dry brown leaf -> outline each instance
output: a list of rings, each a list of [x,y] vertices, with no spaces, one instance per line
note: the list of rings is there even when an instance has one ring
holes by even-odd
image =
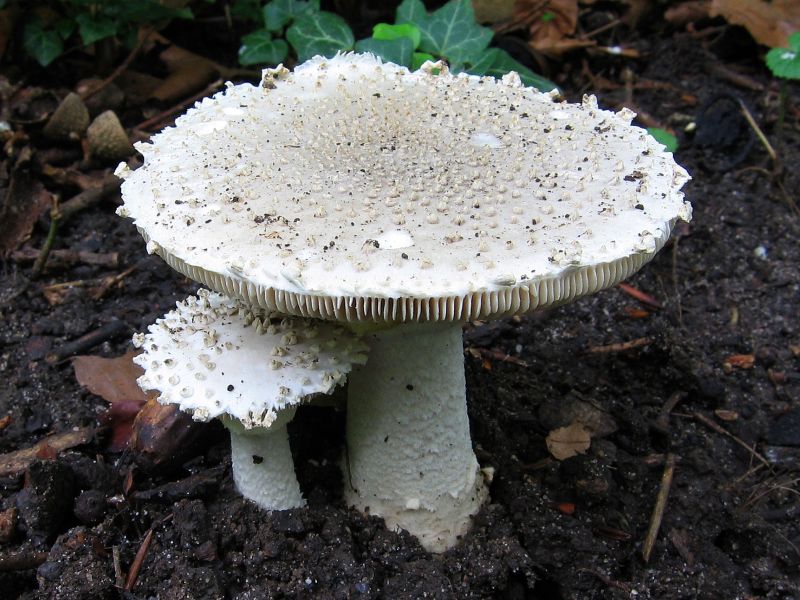
[[[726,373],[730,373],[735,369],[749,369],[753,367],[755,362],[755,358],[753,354],[737,354],[735,355],[731,355],[724,359],[723,364],[723,369]]]
[[[710,17],[721,16],[733,24],[744,26],[750,33],[756,41],[770,47],[787,47],[789,36],[800,29],[800,2],[796,0],[712,0],[710,11]]]
[[[51,207],[52,196],[39,181],[34,179],[25,171],[17,170],[11,176],[7,191],[0,207],[0,257],[5,258],[31,236],[35,222]]]
[[[550,0],[544,8],[540,17],[532,21],[529,31],[531,36],[529,43],[531,47],[545,54],[560,54],[576,48],[584,47],[593,43],[588,40],[578,40],[571,37],[575,32],[578,14],[578,5],[577,0]],[[550,15],[548,19],[542,18],[544,14]]]
[[[516,0],[513,4],[513,11],[509,18],[495,23],[493,29],[498,33],[504,33],[512,31],[527,29],[537,20],[539,20],[545,12],[549,0]]]
[[[710,0],[689,0],[668,8],[664,14],[665,20],[674,26],[678,27],[682,27],[689,23],[708,18],[711,4]]]
[[[548,450],[554,458],[560,461],[579,454],[584,454],[590,446],[591,442],[591,431],[578,421],[573,421],[570,425],[550,431],[546,439],[546,443]]]
[[[715,409],[714,414],[721,420],[729,422],[738,420],[739,416],[738,412],[732,410],[722,409]]]
[[[475,13],[475,18],[478,23],[484,23],[493,24],[507,21],[512,18],[515,4],[520,0],[473,0],[472,3]]]
[[[77,356],[71,360],[77,381],[93,393],[103,398],[110,403],[133,402],[143,404],[155,394],[147,394],[140,389],[135,380],[144,373],[142,368],[133,363],[132,359],[138,352],[129,352],[122,356],[112,359],[95,356]]]

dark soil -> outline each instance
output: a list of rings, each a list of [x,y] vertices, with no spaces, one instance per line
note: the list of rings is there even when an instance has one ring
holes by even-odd
[[[0,595],[4,598],[275,598],[279,597],[584,599],[593,598],[800,598],[800,223],[780,189],[798,195],[800,152],[796,88],[790,88],[790,108],[782,132],[776,130],[776,87],[752,48],[736,51],[740,32],[712,41],[678,33],[654,33],[638,42],[646,58],[634,63],[592,57],[587,68],[604,76],[592,83],[577,63],[566,63],[559,82],[573,101],[586,90],[597,91],[602,106],[616,106],[624,100],[623,66],[635,69],[638,81],[662,82],[662,87],[635,86],[632,93],[637,107],[679,130],[696,121],[695,136],[681,135],[677,159],[695,177],[685,190],[694,207],[694,220],[629,284],[659,300],[658,310],[615,288],[555,310],[503,321],[464,327],[469,408],[478,461],[495,471],[490,501],[460,544],[443,555],[430,555],[408,533],[387,531],[382,521],[345,507],[338,461],[343,445],[343,418],[330,408],[301,409],[291,429],[299,476],[309,507],[269,515],[240,498],[233,488],[227,440],[216,429],[208,433],[208,444],[175,469],[149,474],[135,465],[131,452],[109,453],[101,427],[91,442],[53,457],[45,453],[22,474],[0,478]],[[0,417],[11,417],[0,431],[0,453],[26,448],[51,433],[94,424],[107,403],[78,386],[68,360],[52,364],[44,358],[67,343],[116,319],[125,325],[113,337],[83,352],[115,357],[132,348],[128,340],[197,287],[147,253],[133,225],[113,214],[118,197],[74,217],[59,233],[55,247],[121,253],[121,268],[78,266],[48,272],[37,282],[28,281],[29,267],[8,262],[0,275],[0,371]],[[569,423],[578,414],[598,427],[588,453],[559,462],[550,458],[544,439],[551,430]],[[113,276],[132,264],[138,267],[96,302],[88,286],[75,286],[53,305],[41,294],[43,285]],[[641,551],[669,456],[677,461],[668,502],[650,560],[645,564]],[[730,97],[743,99],[776,146],[785,169],[778,172],[737,111],[724,108]],[[115,588],[115,555],[124,574],[144,546],[142,569],[130,593]],[[714,67],[734,67],[764,88],[753,90],[734,85]],[[37,226],[29,245],[39,249],[48,230],[45,218]],[[164,493],[136,498],[131,494],[166,485]],[[32,560],[31,568],[10,568],[10,559]],[[172,494],[169,486],[194,475]],[[612,346],[635,340],[634,348]]]

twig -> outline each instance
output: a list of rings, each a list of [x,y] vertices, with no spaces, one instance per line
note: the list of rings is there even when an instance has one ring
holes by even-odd
[[[601,354],[621,352],[647,346],[653,342],[652,338],[643,337],[628,341],[599,346],[593,346],[588,348],[587,352],[594,354]]]
[[[597,570],[586,568],[578,568],[577,571],[590,574],[594,576],[607,586],[619,589],[631,595],[632,588],[620,582],[613,580]]]
[[[60,215],[62,223],[78,212],[87,208],[97,203],[110,194],[118,190],[122,181],[114,175],[106,175],[98,185],[87,189],[74,196],[60,205]]]
[[[500,351],[491,349],[474,347],[468,347],[466,350],[470,355],[476,358],[480,358],[480,357],[492,359],[502,362],[506,362],[524,367],[529,367],[528,363],[516,357]]]
[[[734,71],[719,62],[710,62],[707,66],[713,73],[735,85],[753,91],[764,91],[764,85],[745,75]]]
[[[659,532],[671,486],[676,462],[674,453],[669,453],[668,452],[659,490],[644,543],[642,552],[642,556],[645,563],[649,562],[651,554]]]
[[[673,294],[675,298],[678,323],[683,327],[682,306],[682,299],[678,287],[678,271],[677,267],[678,263],[678,254],[680,235],[675,235],[673,238],[673,243],[671,253],[671,275],[673,290]]]
[[[119,255],[117,252],[103,253],[84,251],[77,251],[68,249],[50,250],[48,261],[53,266],[69,266],[77,264],[82,264],[109,267],[117,267],[119,262]],[[12,253],[11,259],[18,263],[28,263],[36,260],[40,253],[40,251],[30,248],[23,248]]]
[[[154,531],[152,526],[146,533],[144,538],[135,556],[127,577],[124,587],[124,591],[131,591],[136,582],[142,565],[145,559],[151,543]]]
[[[82,100],[87,100],[102,90],[116,79],[129,67],[131,63],[139,54],[144,44],[153,32],[153,28],[147,28],[147,30],[140,35],[137,43],[122,63],[106,78],[97,85],[87,90],[80,94]]]
[[[42,273],[55,240],[59,226],[76,213],[98,202],[108,194],[118,189],[120,185],[120,180],[112,175],[109,175],[97,186],[83,191],[60,205],[57,196],[53,196],[53,206],[50,213],[51,220],[47,237],[32,268],[31,278],[35,279]]]
[[[53,195],[52,200],[52,207],[50,213],[50,223],[48,233],[46,239],[35,260],[31,272],[31,278],[36,279],[40,276],[45,266],[56,237],[57,231],[62,218],[62,214],[59,207],[59,200],[57,195]]]
[[[125,579],[122,571],[120,555],[120,549],[118,545],[112,546],[112,552],[113,564],[115,575],[115,586],[121,591],[125,586]]]
[[[217,79],[197,94],[180,102],[172,107],[148,119],[137,125],[134,129],[142,131],[149,131],[156,126],[161,124],[175,113],[182,111],[189,105],[200,99],[205,97],[223,85],[223,79]]]
[[[128,325],[122,321],[116,319],[109,322],[97,329],[71,342],[66,343],[58,349],[46,356],[45,360],[49,363],[53,364],[107,341],[129,331]]]
[[[626,283],[619,283],[617,285],[620,290],[642,303],[657,310],[662,309],[662,304],[656,300],[653,296],[641,291]]]
[[[747,450],[751,455],[768,468],[770,468],[770,463],[759,453],[751,446],[710,419],[701,413],[695,412],[693,415],[695,419],[702,423],[714,431],[731,438],[738,444]]]
[[[44,563],[47,560],[48,552],[20,552],[14,554],[0,555],[0,572],[9,571],[15,571],[33,569]]]
[[[666,433],[669,428],[669,416],[673,409],[682,401],[686,398],[687,393],[682,391],[677,391],[672,394],[664,405],[658,417],[655,422],[656,427],[663,432]]]
[[[612,20],[605,24],[596,28],[595,29],[577,36],[579,40],[580,39],[588,39],[593,37],[600,33],[617,26],[621,24],[622,20],[619,18]]]
[[[31,447],[0,455],[0,477],[14,475],[23,471],[45,450],[58,452],[87,443],[93,438],[93,428],[85,427],[46,437]]]
[[[777,161],[777,156],[776,152],[755,120],[745,104],[740,98],[737,98],[742,114],[749,125],[767,151],[770,157],[773,161]]]
[[[100,285],[95,289],[91,295],[93,300],[101,300],[111,288],[119,283],[138,268],[138,264],[134,264],[118,274],[104,278]]]

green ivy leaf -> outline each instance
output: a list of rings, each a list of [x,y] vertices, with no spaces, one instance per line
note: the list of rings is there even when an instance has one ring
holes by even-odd
[[[425,6],[421,0],[404,0],[398,7],[396,13],[396,23],[400,24],[407,23],[415,24],[419,27],[422,23],[426,22],[429,17]]]
[[[425,62],[430,61],[434,61],[437,59],[430,54],[422,52],[414,52],[412,56],[412,61],[411,70],[414,71],[418,70]]]
[[[346,22],[338,15],[324,11],[299,16],[286,33],[286,38],[297,53],[300,63],[316,55],[331,56],[338,52],[352,49],[355,41],[352,31]]]
[[[117,26],[115,22],[108,18],[100,16],[94,17],[87,13],[83,13],[74,18],[78,24],[80,35],[84,45],[89,45],[106,38],[116,35],[117,31]]]
[[[239,49],[238,56],[240,64],[244,65],[263,64],[276,65],[282,62],[286,57],[288,53],[288,45],[284,40],[280,39],[273,40],[269,31],[262,29],[242,37],[242,44]]]
[[[172,8],[153,0],[137,0],[133,2],[116,2],[103,5],[103,12],[104,16],[115,19],[119,22],[152,22],[177,18],[188,19],[193,19],[194,16],[190,8]]]
[[[230,10],[231,16],[250,21],[259,22],[262,18],[262,10],[260,0],[235,0],[231,6]]]
[[[63,53],[63,43],[57,32],[52,30],[44,30],[40,23],[34,22],[26,25],[23,34],[23,45],[27,53],[43,66],[47,66],[54,60]]]
[[[408,67],[412,65],[413,41],[408,37],[401,37],[393,39],[378,39],[373,37],[357,41],[354,48],[358,52],[368,52],[377,55],[385,61]]]
[[[420,50],[445,58],[454,63],[462,63],[486,49],[494,34],[491,29],[478,25],[475,21],[474,11],[470,0],[452,0],[434,12],[423,23],[416,23],[420,30],[421,36]]]
[[[302,16],[312,14],[319,11],[320,7],[320,0],[312,0],[308,1],[300,0],[273,0],[264,6],[263,11],[263,16],[265,27],[272,32],[278,32],[293,21]]]
[[[385,23],[378,23],[373,28],[373,33],[372,37],[376,40],[395,40],[399,38],[409,38],[413,44],[412,50],[419,46],[421,39],[420,31],[418,27],[411,23],[404,23],[392,25]]]
[[[664,129],[651,127],[646,129],[649,134],[665,147],[666,151],[673,153],[678,149],[678,142],[676,137]]]
[[[769,51],[766,56],[766,63],[774,76],[789,79],[800,79],[800,32],[795,32],[789,38],[789,48],[774,48]]]
[[[54,29],[62,40],[66,40],[75,30],[76,26],[75,20],[66,18],[63,18],[56,21],[53,25]]]
[[[478,75],[488,75],[499,78],[511,71],[516,71],[525,85],[531,86],[543,92],[551,91],[557,87],[553,82],[535,73],[517,61],[505,50],[498,48],[489,48],[484,51],[476,58],[471,61],[467,61],[467,72]]]

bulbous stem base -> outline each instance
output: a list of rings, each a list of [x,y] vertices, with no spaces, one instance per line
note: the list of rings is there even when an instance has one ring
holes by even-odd
[[[460,323],[404,325],[366,335],[365,339],[370,347],[368,363],[350,374],[347,421],[347,454],[345,458],[345,496],[348,503],[364,511],[384,517],[388,527],[400,527],[415,535],[428,551],[441,552],[451,547],[470,527],[472,517],[489,496],[472,449],[465,394],[465,381]]]

